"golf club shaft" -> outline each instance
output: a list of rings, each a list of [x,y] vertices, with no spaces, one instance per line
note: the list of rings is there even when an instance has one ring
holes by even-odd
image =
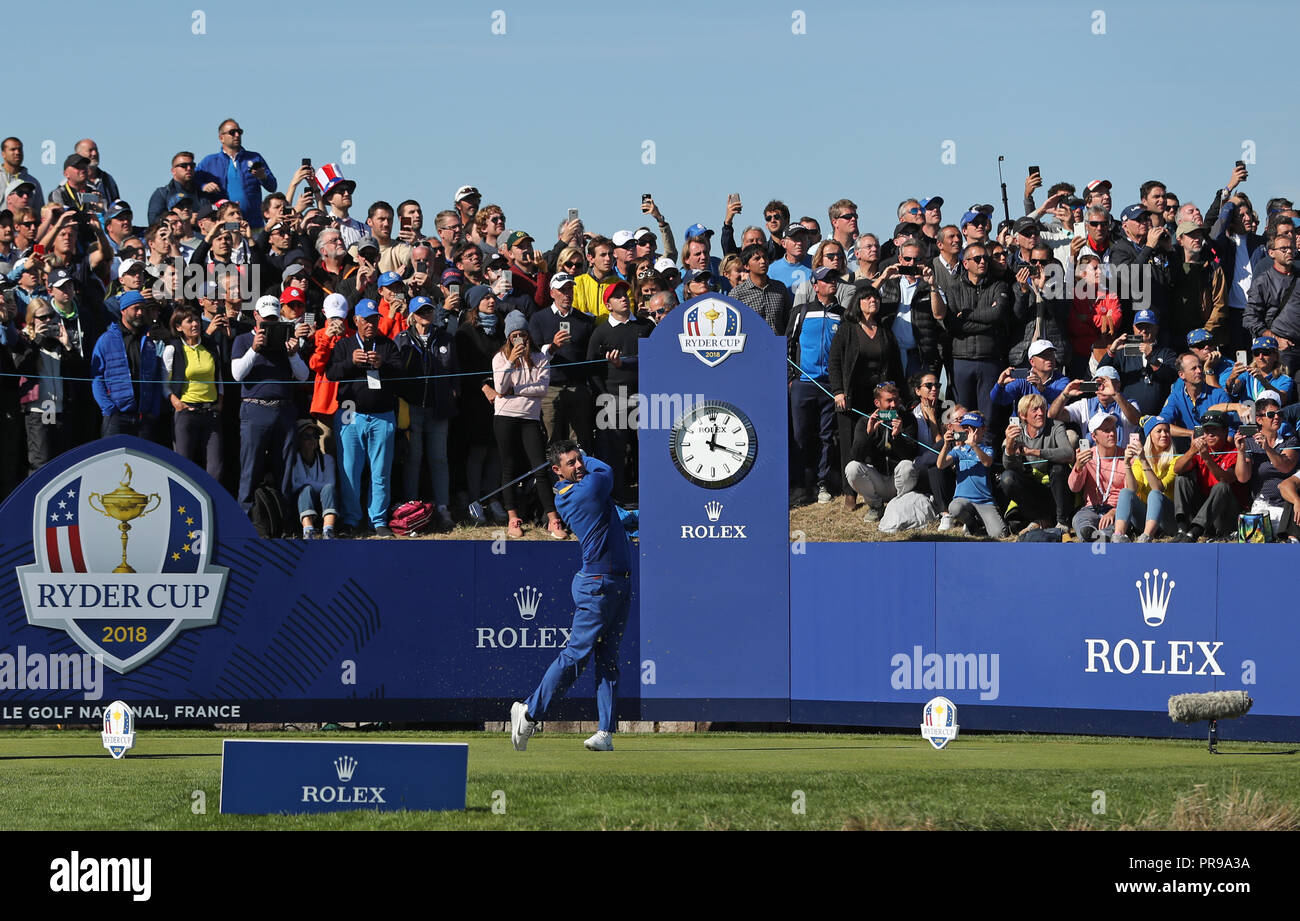
[[[536,473],[549,465],[549,461],[544,461],[543,463],[506,483],[494,490],[475,500],[476,504],[480,504],[485,500],[501,492],[506,488]]]

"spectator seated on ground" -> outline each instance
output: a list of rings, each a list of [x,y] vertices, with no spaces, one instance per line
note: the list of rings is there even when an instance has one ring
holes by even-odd
[[[1173,485],[1175,477],[1174,467],[1176,458],[1172,451],[1172,438],[1167,421],[1157,415],[1143,418],[1142,430],[1145,440],[1141,448],[1129,442],[1125,449],[1127,468],[1125,472],[1125,487],[1120,494],[1116,512],[1113,542],[1129,542],[1129,528],[1142,531],[1135,540],[1139,543],[1151,542],[1159,534],[1172,535],[1174,531]]]
[[[1018,407],[1019,416],[1007,428],[1004,441],[1004,469],[1000,481],[1002,492],[1015,507],[1008,506],[1008,523],[1014,532],[1027,526],[1051,527],[1054,520],[1058,527],[1068,530],[1075,503],[1068,484],[1069,468],[1076,457],[1063,424],[1047,418],[1047,404],[1040,394],[1031,394],[1021,398]]]
[[[975,522],[979,521],[985,533],[997,540],[1007,535],[1008,529],[997,508],[990,485],[989,474],[994,459],[985,442],[986,422],[979,412],[967,412],[959,418],[959,432],[945,431],[937,465],[941,468],[956,467],[956,481],[954,497],[940,523],[940,530],[947,530],[953,520],[963,524],[968,535],[975,532]]]
[[[887,381],[876,386],[874,392],[874,410],[865,418],[859,418],[855,425],[850,459],[845,468],[845,477],[850,487],[861,496],[868,507],[866,521],[879,521],[887,501],[914,488],[916,479],[913,461],[919,449],[916,418],[899,407],[899,391],[894,383]]]
[[[1113,532],[1119,497],[1125,482],[1125,457],[1118,443],[1119,427],[1116,416],[1099,409],[1088,422],[1089,434],[1095,442],[1095,447],[1081,441],[1068,481],[1071,491],[1084,495],[1084,504],[1074,515],[1072,527],[1081,540],[1088,541],[1110,536]]]
[[[1207,410],[1201,420],[1202,434],[1192,437],[1190,450],[1181,455],[1175,465],[1175,515],[1178,526],[1178,541],[1194,543],[1203,537],[1225,537],[1235,532],[1239,513],[1251,505],[1248,487],[1251,477],[1251,464],[1244,436],[1238,435],[1235,440],[1229,440],[1229,418],[1222,410]]]

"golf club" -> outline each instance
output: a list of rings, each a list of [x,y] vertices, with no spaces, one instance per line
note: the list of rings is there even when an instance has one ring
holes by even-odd
[[[468,511],[473,519],[478,522],[487,522],[487,516],[482,506],[482,502],[501,492],[506,488],[542,470],[550,465],[550,461],[544,461],[543,463],[528,471],[496,489],[471,502],[468,507]]]

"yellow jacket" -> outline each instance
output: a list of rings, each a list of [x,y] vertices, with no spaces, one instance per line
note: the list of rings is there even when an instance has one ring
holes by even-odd
[[[599,283],[588,271],[575,278],[575,285],[573,306],[594,318],[597,323],[603,323],[608,316],[608,311],[603,299],[604,292],[612,283],[618,280],[616,275],[605,281]]]

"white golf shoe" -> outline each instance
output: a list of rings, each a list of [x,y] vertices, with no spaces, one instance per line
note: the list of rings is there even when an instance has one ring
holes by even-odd
[[[511,741],[516,751],[526,751],[528,740],[535,730],[535,724],[527,719],[527,705],[522,702],[514,702],[511,707],[510,715],[511,735]]]
[[[611,751],[614,749],[613,742],[613,733],[606,731],[598,731],[584,742],[584,747],[591,751]]]

